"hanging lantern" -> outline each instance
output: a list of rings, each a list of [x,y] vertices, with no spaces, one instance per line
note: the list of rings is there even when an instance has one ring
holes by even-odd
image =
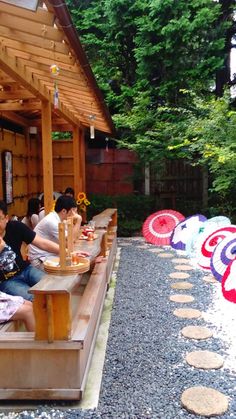
[[[94,123],[96,116],[94,115],[89,115],[90,125],[90,139],[94,139],[95,137],[95,128]]]
[[[109,145],[108,147],[109,139],[108,137],[105,138],[106,144],[106,152],[110,151],[109,150]]]

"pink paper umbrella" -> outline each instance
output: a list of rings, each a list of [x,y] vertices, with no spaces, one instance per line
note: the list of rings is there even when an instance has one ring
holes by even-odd
[[[165,210],[158,211],[149,216],[145,221],[142,229],[143,235],[146,241],[157,246],[168,245],[170,244],[170,237],[172,232],[175,227],[181,220],[185,219],[184,215],[176,211],[167,209]]]
[[[231,261],[227,267],[225,272],[222,278],[222,292],[225,299],[231,302],[236,303],[236,259],[235,259]]]
[[[225,237],[218,245],[215,249],[215,250],[211,258],[211,269],[212,273],[216,279],[220,282],[221,282],[223,276],[230,262],[235,259],[236,255],[236,233],[234,233],[229,236]]]
[[[170,241],[170,245],[175,249],[180,250],[185,250],[186,248],[186,244],[189,239],[196,231],[196,229],[199,229],[202,224],[206,221],[206,217],[205,216],[200,214],[195,214],[197,215],[193,215],[186,218],[182,221],[180,221],[174,229],[171,235]]]
[[[199,250],[198,249],[197,260],[197,264],[204,270],[210,270],[211,268],[211,257],[217,245],[226,237],[231,235],[236,232],[236,226],[230,225],[231,226],[221,228],[215,231],[208,235],[208,236],[202,243]]]

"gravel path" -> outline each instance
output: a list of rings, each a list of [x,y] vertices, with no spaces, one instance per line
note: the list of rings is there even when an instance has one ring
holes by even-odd
[[[190,419],[203,417],[191,414],[181,407],[180,398],[183,391],[188,388],[197,385],[213,387],[230,398],[228,413],[217,417],[221,419],[236,419],[236,305],[227,302],[221,295],[220,283],[213,284],[203,281],[204,273],[195,269],[189,272],[190,278],[186,280],[195,286],[190,290],[171,290],[171,284],[181,281],[168,277],[174,270],[175,263],[168,259],[160,258],[157,253],[153,253],[154,245],[144,245],[143,239],[119,239],[119,247],[121,247],[121,255],[117,278],[117,283],[110,328],[99,404],[96,410],[82,411],[68,408],[65,402],[62,410],[55,409],[52,404],[39,407],[36,411],[25,411],[18,413],[0,413],[0,418],[121,418],[134,419],[143,418],[166,419]],[[199,370],[188,365],[185,360],[186,353],[197,349],[215,351],[224,358],[225,364],[220,370]],[[182,337],[180,332],[182,328],[189,325],[206,326],[215,332],[213,337],[203,341],[190,340]],[[196,319],[182,319],[173,315],[173,309],[189,307],[202,311],[203,317]],[[169,300],[171,294],[190,294],[196,299],[189,303],[176,303]],[[175,258],[183,256],[168,248]]]

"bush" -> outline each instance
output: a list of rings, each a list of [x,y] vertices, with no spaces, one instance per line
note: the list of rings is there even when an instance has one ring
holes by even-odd
[[[117,208],[118,212],[118,236],[131,236],[140,233],[143,221],[152,213],[156,211],[155,204],[155,197],[153,196],[138,195],[124,196],[116,195],[118,196],[94,195],[90,194],[88,198],[91,203],[87,209],[87,218],[90,219],[95,215],[101,212],[107,208]]]

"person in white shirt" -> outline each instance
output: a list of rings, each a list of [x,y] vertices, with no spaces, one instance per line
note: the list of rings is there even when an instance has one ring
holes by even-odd
[[[73,232],[74,238],[79,230],[81,223],[81,216],[77,212],[77,208],[76,201],[71,196],[61,195],[57,200],[55,205],[55,209],[43,218],[37,225],[34,230],[38,236],[52,241],[59,244],[59,237],[58,224],[64,221],[69,217],[73,217]],[[39,269],[43,270],[43,263],[47,258],[51,256],[55,256],[55,254],[40,249],[34,245],[30,245],[28,251],[28,256],[30,261],[33,266]]]

